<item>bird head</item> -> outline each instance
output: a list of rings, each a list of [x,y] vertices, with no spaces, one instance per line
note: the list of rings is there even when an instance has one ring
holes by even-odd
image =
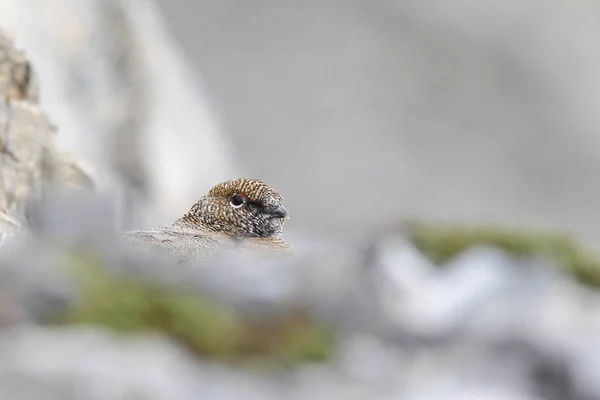
[[[241,238],[248,237],[277,237],[281,235],[284,223],[288,216],[282,196],[272,187],[260,180],[247,178],[240,178],[216,184],[208,194],[200,199],[183,218],[186,222],[198,223],[211,229]]]

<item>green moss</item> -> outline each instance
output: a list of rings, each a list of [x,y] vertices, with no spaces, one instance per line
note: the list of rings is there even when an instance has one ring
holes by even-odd
[[[335,339],[328,327],[301,313],[268,321],[257,320],[239,315],[232,309],[200,294],[179,288],[166,288],[148,281],[133,280],[110,273],[96,260],[89,257],[75,256],[69,269],[77,278],[79,292],[78,303],[59,322],[65,324],[90,324],[102,326],[124,333],[159,332],[172,337],[198,355],[232,361],[256,357],[271,364],[275,362],[315,361],[327,359],[331,356]]]
[[[555,260],[570,272],[583,283],[596,287],[600,286],[600,262],[591,251],[578,244],[568,235],[553,232],[526,230],[502,227],[477,227],[455,226],[417,222],[407,222],[410,241],[434,262],[438,264],[444,263],[470,247],[476,245],[487,245],[502,249],[516,256],[523,257],[544,256]]]
[[[298,359],[314,361],[330,358],[334,338],[331,330],[316,322],[305,312],[298,310],[283,320],[277,319],[270,321],[249,322],[246,327],[247,339],[246,344],[247,348],[254,348],[258,350],[267,346],[273,349],[279,359],[288,363]]]

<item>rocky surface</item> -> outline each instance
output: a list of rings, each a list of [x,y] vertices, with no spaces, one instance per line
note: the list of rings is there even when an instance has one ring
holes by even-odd
[[[21,236],[25,233],[23,227],[21,223],[10,216],[4,211],[0,211],[0,246],[4,243],[7,238],[15,236]]]
[[[48,117],[38,105],[39,89],[37,82],[37,74],[23,51],[16,48],[12,40],[4,30],[0,34],[0,238],[22,231],[26,202],[30,199],[41,199],[50,192],[65,193],[73,189],[94,188],[92,172],[83,162],[72,155],[60,150],[56,143],[56,129]]]

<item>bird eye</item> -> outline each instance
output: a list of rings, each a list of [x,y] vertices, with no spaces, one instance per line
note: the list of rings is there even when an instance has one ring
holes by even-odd
[[[239,194],[234,194],[231,198],[230,203],[234,208],[238,208],[242,206],[245,202],[245,197]]]

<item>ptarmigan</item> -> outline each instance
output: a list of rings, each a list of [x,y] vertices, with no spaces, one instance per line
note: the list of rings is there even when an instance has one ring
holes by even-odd
[[[157,248],[166,250],[179,260],[196,262],[212,258],[220,249],[236,247],[259,257],[288,254],[294,251],[292,246],[280,238],[284,223],[288,216],[282,196],[272,187],[260,180],[248,178],[240,178],[217,184],[193,205],[185,215],[170,225],[153,229],[126,232],[122,235],[126,242],[139,249],[148,249]]]

